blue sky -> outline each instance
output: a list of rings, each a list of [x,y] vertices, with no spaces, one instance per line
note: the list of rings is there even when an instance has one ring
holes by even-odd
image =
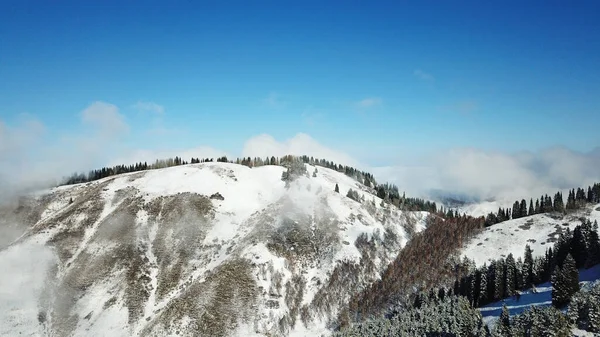
[[[116,1],[63,1],[53,5],[46,1],[6,1],[0,3],[0,121],[16,130],[24,113],[40,122],[47,140],[90,132],[82,122],[81,112],[97,101],[113,104],[129,131],[118,140],[132,149],[185,148],[207,145],[237,154],[249,138],[265,133],[281,141],[303,132],[322,143],[377,165],[388,165],[394,156],[411,155],[452,148],[472,147],[488,151],[535,151],[555,145],[586,153],[600,144],[600,19],[599,1],[456,1],[383,2],[361,1],[171,1],[126,2]]]

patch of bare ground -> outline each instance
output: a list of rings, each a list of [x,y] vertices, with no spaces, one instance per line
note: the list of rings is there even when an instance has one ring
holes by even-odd
[[[186,288],[181,295],[171,301],[163,311],[142,331],[141,336],[160,336],[173,333],[184,336],[212,336],[217,337],[230,335],[241,323],[249,323],[254,317],[254,311],[256,307],[258,291],[252,272],[250,261],[243,259],[235,259],[224,263],[208,275],[204,282],[196,281]],[[190,324],[185,324],[186,320]]]
[[[533,224],[534,222],[534,220],[532,219],[528,219],[525,223],[517,227],[523,230],[529,230]]]
[[[129,186],[122,189],[116,191],[111,202],[113,205],[118,204],[126,198],[129,197],[133,197],[139,192],[135,187]]]
[[[218,175],[222,177],[226,177],[234,181],[238,180],[234,173],[234,171],[230,169],[224,167],[216,166],[209,166],[209,169]],[[204,167],[200,167],[201,170]]]
[[[132,182],[143,177],[146,173],[147,172],[137,172],[129,175],[127,180],[128,182]]]
[[[337,226],[337,222],[332,221],[326,217],[317,219],[310,217],[305,217],[294,220],[283,216],[278,227],[272,229],[269,235],[266,246],[274,254],[278,256],[284,257],[293,264],[319,260],[325,256],[332,254],[341,246],[338,234]]]
[[[156,238],[152,244],[153,251],[156,256],[159,267],[157,297],[161,299],[178,286],[181,280],[185,278],[184,271],[192,258],[196,256],[198,251],[201,247],[207,232],[211,229],[214,216],[214,211],[211,200],[204,196],[193,193],[180,193],[172,196],[160,197],[147,204],[145,208],[149,215],[149,225],[158,224],[158,230]]]
[[[71,258],[81,243],[85,235],[85,231],[93,226],[98,220],[105,206],[104,200],[101,196],[101,189],[99,187],[87,192],[82,196],[75,199],[74,202],[56,216],[45,221],[34,229],[39,232],[45,229],[59,227],[59,231],[47,242],[56,248],[57,255],[62,263],[64,263]]]
[[[569,224],[567,223],[563,223],[562,226],[558,224],[556,224],[554,225],[555,231],[549,234],[548,235],[548,239],[545,241],[548,243],[552,243],[557,241],[561,233],[563,233],[566,229],[564,228],[568,228]]]
[[[546,216],[552,219],[556,220],[560,220],[564,219],[565,215],[564,213],[552,212],[550,213],[545,213]]]
[[[364,285],[368,284],[377,278],[375,261],[383,256],[378,255],[385,251],[382,246],[387,248],[400,247],[399,237],[390,231],[387,231],[383,237],[377,233],[369,239],[365,234],[359,236],[354,244],[361,253],[361,257],[360,262],[346,261],[341,262],[333,271],[328,280],[318,291],[309,306],[304,306],[300,314],[302,322],[306,325],[315,317],[325,317],[330,321],[334,321],[340,309],[346,306],[352,294],[356,293],[363,290]]]
[[[15,200],[5,201],[0,204],[0,228],[4,234],[0,237],[0,249],[9,245],[9,244],[23,235],[27,236],[27,231],[30,229],[39,221],[44,210],[51,201],[51,195],[45,195],[38,198],[29,196],[25,197],[21,197]]]
[[[464,244],[483,229],[484,217],[478,218],[461,217],[444,219],[430,214],[427,220],[427,225],[424,231],[415,235],[399,253],[393,262],[389,264],[379,279],[369,285],[361,291],[355,292],[350,299],[348,305],[340,314],[338,320],[339,326],[345,326],[352,321],[382,314],[389,307],[389,303],[393,301],[405,301],[412,292],[415,285],[421,290],[427,290],[431,287],[456,277],[452,267],[456,263],[450,263],[452,258]],[[430,247],[436,247],[433,251]]]
[[[75,327],[80,317],[72,314],[72,310],[77,301],[95,284],[125,275],[125,279],[121,286],[125,293],[125,304],[129,311],[129,319],[131,323],[140,315],[143,304],[148,296],[147,288],[149,281],[143,279],[148,267],[142,257],[142,253],[136,239],[135,225],[136,215],[142,204],[141,198],[127,198],[110,214],[99,223],[96,231],[89,242],[105,248],[98,251],[91,251],[88,246],[76,258],[58,285],[56,292],[56,304],[53,309],[53,331],[60,331],[62,335],[69,335]],[[61,239],[54,242],[59,250],[68,240],[68,232],[61,232]],[[79,228],[85,229],[86,223]]]

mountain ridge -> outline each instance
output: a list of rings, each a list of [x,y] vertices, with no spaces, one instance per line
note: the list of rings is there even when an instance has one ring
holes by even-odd
[[[0,258],[22,245],[34,242],[51,246],[57,260],[48,270],[53,281],[42,288],[39,297],[48,299],[36,318],[23,325],[9,324],[14,334],[20,327],[72,336],[99,333],[122,335],[228,335],[240,332],[267,335],[303,335],[328,334],[328,326],[350,295],[379,277],[380,273],[412,235],[422,230],[428,212],[404,212],[385,204],[365,186],[342,173],[318,166],[316,176],[301,175],[287,185],[281,178],[286,168],[279,166],[264,166],[252,168],[236,164],[215,162],[185,165],[108,177],[92,182],[55,188],[39,197],[43,201],[39,218],[20,239],[0,253]],[[358,201],[345,196],[350,189],[358,193]],[[309,173],[315,170],[314,166],[303,164]],[[341,193],[333,192],[337,183]],[[222,197],[211,199],[217,192]]]

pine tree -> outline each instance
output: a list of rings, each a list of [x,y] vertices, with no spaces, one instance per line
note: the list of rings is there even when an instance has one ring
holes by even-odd
[[[515,266],[516,266],[515,271],[515,289],[518,290],[524,289],[524,275],[523,271],[524,271],[523,265],[524,265],[523,261],[521,257],[517,258]]]
[[[521,217],[520,209],[520,205],[518,201],[515,201],[513,205],[512,212],[512,219],[517,219]]]
[[[515,295],[516,285],[516,264],[512,254],[510,252],[505,261],[505,273],[506,277],[504,293],[504,298],[509,297]]]
[[[486,265],[487,264],[484,264],[480,271],[480,283],[479,288],[478,301],[480,306],[488,303],[488,285],[487,281],[488,269]]]
[[[487,270],[487,295],[486,297],[489,302],[493,301],[496,297],[495,298],[496,276],[496,262],[494,261],[493,260]]]
[[[594,229],[590,232],[587,253],[587,258],[585,264],[585,268],[589,268],[596,265],[596,264],[600,263],[600,241],[597,230],[597,221],[594,224]]]
[[[496,336],[511,336],[510,315],[509,311],[506,305],[507,304],[503,304],[502,310],[494,332]]]
[[[520,212],[520,217],[524,217],[527,216],[527,204],[525,199],[522,199],[520,205],[520,209],[519,214]]]
[[[564,274],[566,283],[567,283],[569,292],[568,293],[570,299],[575,293],[579,291],[580,287],[579,286],[579,272],[577,268],[576,263],[573,257],[569,254],[564,262],[562,270]]]
[[[554,212],[563,212],[564,209],[562,195],[560,192],[557,192],[554,197],[553,205],[552,207]]]
[[[534,262],[531,247],[527,244],[525,248],[523,268],[524,287],[527,288],[531,287],[534,281],[534,276],[533,272]]]
[[[535,210],[534,208],[533,201],[534,200],[530,199],[530,203],[528,213],[529,217],[530,216],[535,214]]]
[[[554,259],[554,263],[559,265],[562,267],[564,260],[570,252],[570,248],[571,234],[567,227],[567,231],[559,234],[559,238],[555,244]]]
[[[579,274],[574,260],[572,256],[568,254],[563,264],[562,268],[557,265],[554,270],[552,277],[552,299],[553,305],[560,308],[568,303],[572,295],[576,293],[579,289]]]
[[[336,184],[334,190],[336,193],[339,193],[339,187],[337,183]]]
[[[552,287],[552,301],[555,306],[560,307],[566,303],[565,297],[566,299],[566,286],[563,277],[562,271],[560,266],[556,265],[552,273],[551,281]]]
[[[581,226],[577,226],[573,232],[573,236],[571,242],[570,248],[570,252],[576,263],[576,268],[582,268],[585,264],[587,260],[587,251],[585,239]]]
[[[495,268],[495,274],[494,295],[494,299],[498,300],[502,299],[505,293],[506,276],[505,271],[504,264],[504,260],[496,261]]]
[[[576,208],[575,203],[575,194],[574,190],[570,190],[569,193],[567,200],[566,209],[567,209],[571,210]]]
[[[540,282],[544,282],[551,279],[551,276],[555,266],[555,256],[554,251],[551,246],[546,250],[545,257],[543,260],[543,265],[542,272],[540,275]]]

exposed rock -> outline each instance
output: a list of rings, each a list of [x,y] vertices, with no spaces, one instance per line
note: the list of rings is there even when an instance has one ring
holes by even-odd
[[[279,302],[280,301],[272,300],[267,300],[265,304],[266,307],[270,309],[278,309],[280,307]]]
[[[215,193],[210,196],[210,199],[223,200],[224,200],[224,197],[218,192]]]

